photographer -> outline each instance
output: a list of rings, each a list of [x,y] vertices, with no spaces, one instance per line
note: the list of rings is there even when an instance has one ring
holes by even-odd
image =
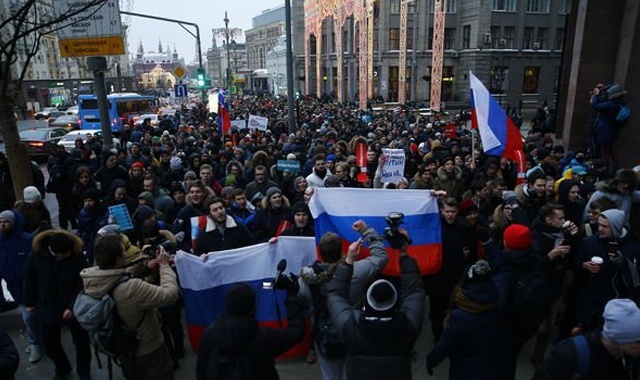
[[[328,308],[346,351],[346,365],[347,379],[411,379],[411,350],[421,330],[424,310],[424,292],[418,266],[415,260],[407,255],[408,234],[404,230],[400,230],[406,239],[399,249],[400,253],[399,262],[401,273],[399,291],[388,280],[378,280],[369,286],[366,292],[364,307],[353,307],[348,300],[356,262],[362,244],[360,240],[350,245],[345,261],[338,266],[327,297]]]
[[[215,321],[204,331],[198,353],[196,372],[196,378],[200,380],[211,379],[234,378],[248,380],[275,380],[279,378],[274,362],[275,358],[302,341],[304,337],[304,323],[299,302],[296,295],[298,291],[297,280],[284,276],[280,276],[274,287],[287,288],[287,297],[285,302],[287,309],[288,321],[287,328],[275,329],[259,326],[255,316],[256,306],[256,293],[247,283],[237,283],[230,287],[225,297],[226,313]]]

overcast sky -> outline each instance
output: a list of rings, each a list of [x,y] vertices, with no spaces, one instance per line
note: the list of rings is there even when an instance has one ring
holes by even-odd
[[[224,28],[224,11],[228,11],[229,28],[250,29],[252,18],[260,14],[265,10],[275,8],[284,4],[284,0],[232,0],[228,1],[182,0],[169,1],[149,0],[130,0],[123,3],[130,3],[129,9],[121,8],[132,12],[196,23],[199,24],[203,55],[212,45],[212,28]],[[180,56],[184,58],[186,63],[194,62],[196,48],[195,39],[178,25],[167,22],[123,15],[123,20],[131,25],[129,32],[129,50],[134,56],[137,51],[140,41],[142,41],[145,51],[157,51],[159,39],[162,43],[163,49],[176,47]],[[244,35],[237,40],[244,43]],[[218,38],[216,43],[221,44],[222,39]],[[195,33],[194,27],[187,27]]]

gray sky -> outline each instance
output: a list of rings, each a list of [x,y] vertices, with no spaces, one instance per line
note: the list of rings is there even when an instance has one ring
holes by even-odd
[[[129,9],[121,8],[132,12],[196,23],[200,26],[202,49],[203,55],[212,45],[212,28],[224,28],[224,11],[228,11],[229,26],[246,30],[251,28],[251,22],[252,18],[262,13],[263,10],[274,8],[284,4],[284,0],[232,0],[228,1],[214,0],[180,0],[170,1],[148,0],[131,0],[123,2],[132,4]],[[168,46],[173,50],[175,44],[180,56],[184,58],[186,63],[194,62],[196,45],[194,38],[177,24],[143,18],[127,16],[123,16],[123,22],[130,24],[129,37],[129,51],[135,55],[141,40],[146,51],[157,51],[159,39],[164,49]],[[238,39],[238,42],[244,42],[244,35]],[[218,38],[216,43],[221,44],[222,39]],[[194,27],[187,27],[194,32]]]

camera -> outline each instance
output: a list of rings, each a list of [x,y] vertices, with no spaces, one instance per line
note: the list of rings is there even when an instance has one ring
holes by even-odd
[[[412,244],[412,241],[399,231],[400,226],[403,224],[404,214],[400,212],[390,212],[385,219],[387,226],[384,231],[383,239],[387,240],[392,248],[396,249],[400,249],[403,245],[408,244]]]
[[[146,248],[145,252],[149,257],[149,259],[154,259],[159,251],[159,247],[163,247],[168,254],[175,254],[177,247],[172,241],[167,239],[164,235],[161,234],[149,239],[149,243],[150,247]]]

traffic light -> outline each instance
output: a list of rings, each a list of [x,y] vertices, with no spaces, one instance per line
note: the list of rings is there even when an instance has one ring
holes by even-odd
[[[205,76],[204,69],[199,68],[197,71],[197,87],[200,88],[204,88],[205,86]]]

